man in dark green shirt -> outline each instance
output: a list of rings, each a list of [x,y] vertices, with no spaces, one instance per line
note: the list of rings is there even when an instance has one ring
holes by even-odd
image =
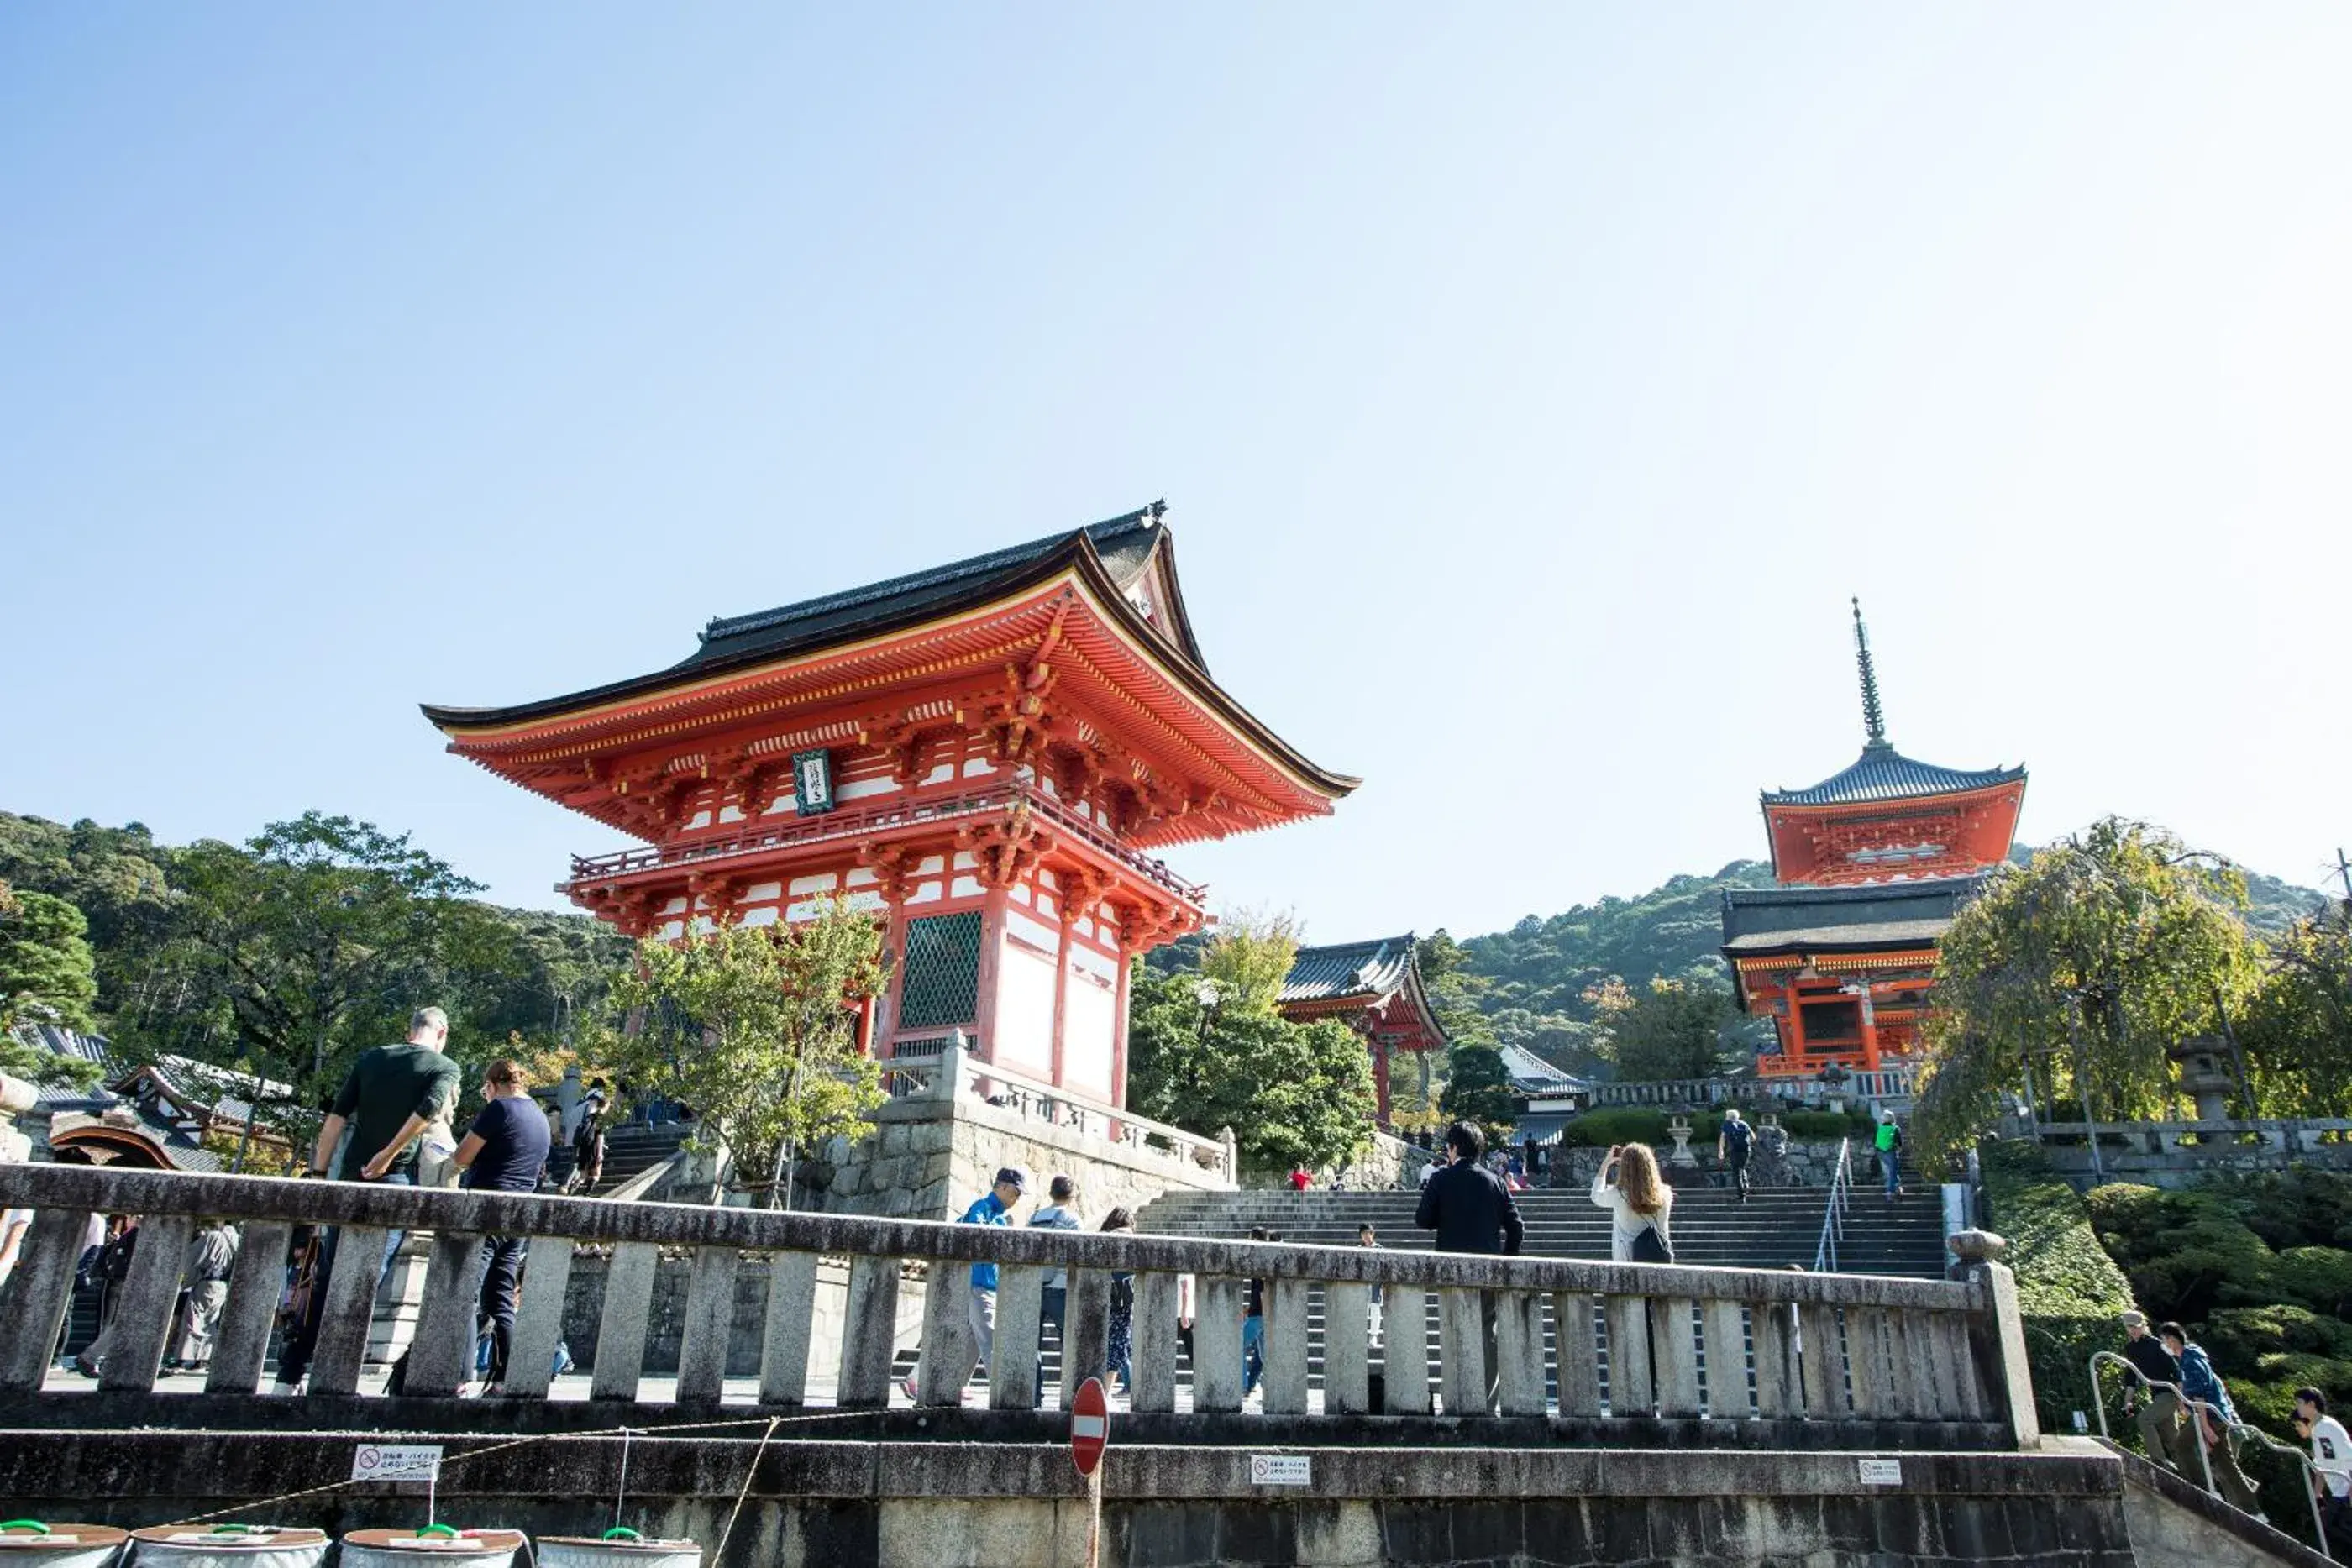
[[[437,1113],[454,1106],[461,1086],[458,1067],[442,1054],[449,1033],[446,1014],[436,1006],[415,1010],[406,1042],[371,1049],[361,1056],[331,1104],[315,1145],[310,1167],[311,1176],[336,1175],[341,1179],[413,1186],[420,1135]],[[320,1287],[311,1291],[310,1309],[287,1340],[277,1375],[278,1390],[290,1393],[307,1370],[315,1342],[326,1281],[333,1266],[338,1232],[329,1232],[317,1264]],[[405,1235],[404,1230],[387,1230],[376,1270],[379,1286]],[[351,1134],[338,1166],[333,1162],[347,1126]]]

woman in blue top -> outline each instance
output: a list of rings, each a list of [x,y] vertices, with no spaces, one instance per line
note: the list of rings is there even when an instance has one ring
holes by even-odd
[[[550,1153],[551,1138],[546,1117],[530,1096],[527,1072],[512,1060],[500,1060],[490,1066],[484,1082],[485,1105],[453,1154],[453,1162],[463,1173],[463,1186],[475,1190],[528,1193],[536,1190]],[[489,1236],[483,1239],[484,1277],[478,1312],[490,1325],[492,1349],[487,1381],[493,1391],[505,1380],[528,1238]]]

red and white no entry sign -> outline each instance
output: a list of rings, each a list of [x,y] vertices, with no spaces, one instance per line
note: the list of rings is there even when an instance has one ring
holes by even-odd
[[[1070,1406],[1070,1446],[1074,1462],[1081,1476],[1092,1477],[1099,1465],[1108,1444],[1109,1412],[1106,1389],[1100,1378],[1089,1377],[1078,1387]]]

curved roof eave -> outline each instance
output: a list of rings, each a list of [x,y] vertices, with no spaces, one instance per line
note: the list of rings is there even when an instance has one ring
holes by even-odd
[[[999,575],[981,579],[947,601],[925,602],[858,629],[861,639],[902,632],[1039,586],[1066,570],[1076,570],[1105,613],[1149,652],[1155,645],[1175,655],[1166,672],[1221,717],[1234,725],[1314,791],[1338,800],[1360,787],[1361,779],[1324,769],[1306,758],[1222,688],[1184,648],[1192,642],[1189,621],[1178,608],[1173,617],[1184,633],[1181,643],[1142,619],[1111,575],[1087,531],[1081,528],[1027,562]],[[446,733],[532,722],[629,696],[652,695],[673,685],[803,656],[847,638],[831,634],[811,639],[803,645],[772,645],[685,670],[674,668],[558,697],[497,709],[471,709],[420,705],[425,717]],[[1176,581],[1171,555],[1168,580]],[[1169,548],[1164,534],[1157,549]]]

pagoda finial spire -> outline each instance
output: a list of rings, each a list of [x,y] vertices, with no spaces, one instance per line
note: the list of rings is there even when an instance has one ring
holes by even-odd
[[[1867,732],[1867,748],[1886,749],[1887,746],[1882,706],[1865,627],[1856,595],[1852,601],[1864,712]]]

